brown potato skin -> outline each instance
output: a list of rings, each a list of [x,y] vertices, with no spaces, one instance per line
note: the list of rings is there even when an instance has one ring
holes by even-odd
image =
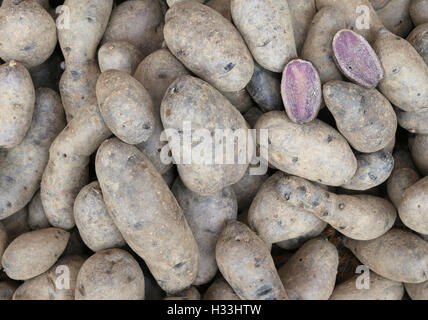
[[[48,219],[47,218],[44,211],[41,199],[40,190],[36,192],[36,193],[30,202],[28,206],[28,216],[27,221],[28,225],[31,230],[35,230],[47,228],[51,226]]]
[[[67,244],[69,237],[69,233],[63,230],[56,228],[48,228],[24,233],[11,242],[4,252],[2,259],[2,265],[9,278],[16,280],[27,280],[43,273],[49,269],[58,259],[63,252]]]
[[[222,276],[219,276],[211,285],[207,290],[203,296],[203,300],[240,300],[240,299]]]
[[[324,224],[320,224],[316,226],[311,230],[298,237],[290,239],[275,243],[275,245],[281,248],[282,249],[291,251],[299,249],[302,245],[308,241],[317,237],[326,229],[327,225],[325,222]]]
[[[415,26],[428,22],[428,1],[426,0],[412,0],[411,4],[409,9],[411,18]]]
[[[222,16],[226,18],[227,20],[232,21],[231,10],[231,0],[208,0],[205,4],[210,7],[219,12]],[[202,0],[200,2],[204,3],[204,0]]]
[[[410,149],[413,161],[419,171],[423,176],[428,175],[428,135],[419,134],[413,137],[409,137],[409,149]]]
[[[187,0],[166,0],[167,3],[169,7],[170,7],[177,3],[182,2]],[[193,1],[197,1],[201,3],[203,3],[207,0],[195,0]]]
[[[251,97],[246,89],[244,89],[234,92],[222,92],[222,93],[231,103],[233,105],[242,113],[243,113],[247,112],[250,108],[254,106],[254,103]]]
[[[125,41],[110,41],[112,42],[107,42],[99,49],[98,54],[98,60],[101,73],[110,69],[120,70],[127,73],[133,75],[138,65],[142,59],[142,55],[138,48],[131,44]]]
[[[428,65],[428,22],[425,23],[418,26],[411,32],[407,38],[407,40],[416,50],[422,57],[427,65]]]
[[[196,241],[179,205],[161,176],[143,153],[133,146],[128,145],[116,139],[109,139],[104,142],[98,150],[96,158],[96,171],[103,194],[106,206],[113,220],[127,243],[138,255],[144,259],[151,272],[164,291],[171,293],[182,291],[193,283],[197,275],[199,260],[199,254]]]
[[[413,24],[411,19],[409,10],[412,0],[391,0],[381,8],[377,9],[376,12],[379,18],[385,27],[393,33],[403,38],[405,38],[413,28]]]
[[[400,126],[410,132],[410,133],[423,134],[425,135],[428,134],[428,127],[425,125],[428,121],[428,109],[425,109],[419,112],[410,112],[402,111],[396,108],[396,113],[398,122]]]
[[[399,169],[394,169],[392,173],[387,182],[387,192],[389,198],[396,208],[398,208],[403,196],[406,189],[417,182],[420,178],[420,177],[417,171],[411,168],[397,168]]]
[[[221,91],[231,92],[241,90],[247,85],[251,78],[254,70],[254,65],[252,57],[239,33],[232,24],[219,13],[209,7],[193,1],[186,1],[179,3],[168,10],[165,19],[164,35],[166,43],[172,54],[178,59],[191,71]],[[205,45],[200,46],[201,42]]]
[[[370,280],[369,289],[356,289],[356,282],[359,275],[356,276],[336,286],[329,300],[401,300],[404,293],[404,288],[402,283],[390,280],[380,276],[373,272],[370,272]]]
[[[16,289],[19,287],[20,283],[18,282],[8,280],[6,281],[1,281],[0,284],[0,301],[8,300],[12,300],[13,295]]]
[[[183,301],[193,300],[191,301],[201,300],[201,296],[197,288],[193,286],[192,286],[187,289],[181,292],[180,292],[173,296],[169,296],[163,299],[166,300],[185,300]]]
[[[96,253],[86,260],[81,267],[77,275],[75,291],[75,300],[144,300],[145,294],[145,283],[143,273],[137,261],[126,251],[119,249],[107,249]]]
[[[65,125],[64,113],[59,95],[51,89],[38,89],[36,92],[36,100],[34,113],[30,128],[21,144],[9,150],[0,156],[0,219],[3,219],[22,209],[29,203],[39,187],[43,172],[49,159],[49,149],[52,142]]]
[[[313,18],[317,11],[315,4],[315,0],[288,0],[288,4],[291,16],[297,53],[300,53],[303,47],[307,34],[312,22]]]
[[[335,285],[337,270],[339,261],[338,258],[338,252],[335,246],[326,240],[322,239],[312,239],[305,243],[278,271],[278,273],[285,288],[288,296],[290,300],[328,300],[332,293]]]
[[[244,300],[287,300],[288,298],[285,290],[282,284],[267,246],[258,236],[242,223],[237,221],[231,221],[226,226],[221,233],[218,240],[216,248],[216,257],[219,268],[222,274],[238,296]]]
[[[404,284],[406,290],[412,300],[428,300],[428,280],[424,282],[419,284],[412,284],[408,283]]]
[[[334,129],[325,123],[317,119],[309,123],[303,125],[295,124],[286,116],[285,112],[273,111],[261,116],[255,125],[255,129],[269,129],[268,135],[270,143],[267,150],[261,154],[269,154],[269,164],[282,171],[330,186],[339,186],[349,181],[355,174],[357,167],[357,161],[346,140]],[[259,146],[263,151],[268,146]]]
[[[15,147],[21,143],[30,127],[34,111],[35,97],[35,92],[33,83],[30,75],[27,69],[19,62],[11,61],[0,66],[0,93],[3,98],[0,105],[1,114],[0,115],[0,148],[11,148]],[[13,93],[19,91],[19,95]]]
[[[381,276],[394,281],[410,283],[420,283],[428,280],[428,243],[413,233],[399,229],[393,229],[382,236],[376,239],[368,241],[359,241],[345,238],[344,243],[362,263]]]

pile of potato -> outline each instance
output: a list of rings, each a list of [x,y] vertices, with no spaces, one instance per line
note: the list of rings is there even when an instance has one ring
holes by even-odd
[[[30,300],[157,299],[182,300],[297,299],[372,300],[428,300],[428,0],[64,0],[3,0],[0,9],[0,162],[0,299]],[[209,155],[213,148],[201,139],[188,144],[165,138],[165,132],[177,132],[180,140],[189,133],[186,123],[191,123],[191,133],[205,131],[214,138],[216,130],[251,133],[233,149],[233,162],[208,163],[182,160],[196,151]],[[267,170],[253,174],[262,163]],[[244,153],[245,162],[235,161]]]

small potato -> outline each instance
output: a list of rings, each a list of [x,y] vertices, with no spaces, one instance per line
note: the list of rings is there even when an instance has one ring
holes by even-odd
[[[15,147],[21,143],[30,127],[34,111],[35,97],[35,92],[32,80],[30,75],[26,68],[19,62],[11,61],[0,66],[0,94],[2,97],[0,104],[0,148],[10,148]]]
[[[410,15],[409,8],[412,0],[389,0],[385,5],[380,8],[376,9],[376,13],[383,24],[388,30],[397,35],[403,38],[405,38],[413,28],[413,24]]]
[[[197,275],[199,260],[199,253],[196,241],[179,205],[161,176],[143,153],[133,146],[125,144],[117,139],[109,139],[104,142],[98,150],[96,158],[96,173],[100,184],[107,209],[117,227],[127,243],[146,263],[154,277],[163,290],[169,293],[174,293],[184,290],[193,283]]]
[[[281,186],[284,182],[286,178],[286,174],[282,172],[278,171],[267,180],[261,187],[254,199],[248,211],[248,222],[250,227],[255,230],[259,237],[269,244],[275,243],[286,240],[297,238],[306,234],[314,229],[325,228],[326,224],[312,214],[300,208],[289,205],[281,192]]]
[[[254,65],[252,57],[239,33],[230,22],[213,9],[194,1],[183,1],[172,7],[165,16],[164,34],[166,43],[172,54],[184,64],[189,70],[221,91],[231,92],[243,89],[248,83],[253,75]]]
[[[231,8],[231,0],[207,0],[206,5],[212,8],[217,11],[225,18],[230,21],[232,21]],[[198,2],[200,2],[204,3],[204,0],[202,0]]]
[[[333,291],[335,284],[338,265],[338,253],[336,247],[325,239],[313,239],[305,243],[278,271],[280,277],[283,284],[286,289],[288,297],[292,300],[328,300]]]
[[[218,236],[226,224],[230,220],[236,220],[238,208],[236,197],[232,188],[228,187],[215,194],[207,196],[201,196],[194,193],[185,187],[181,180],[177,178],[171,190],[176,198],[178,203],[182,209],[188,223],[198,245],[200,258],[198,272],[196,279],[192,284],[199,285],[205,284],[211,281],[217,273],[218,269],[215,257],[215,248]]]
[[[145,57],[156,50],[161,48],[161,45],[164,39],[162,31],[164,24],[164,19],[161,6],[158,1],[147,0],[131,1],[126,1],[114,8],[108,25],[104,34],[103,43],[114,41],[127,41],[139,49],[143,57]]]
[[[115,248],[119,248],[125,245],[125,242],[123,238],[106,209],[101,189],[98,182],[96,181],[84,187],[77,196],[74,203],[74,218],[81,237],[84,242],[92,251],[97,252],[104,249]]]
[[[401,300],[403,296],[404,292],[403,284],[395,281],[389,280],[380,276],[373,272],[370,271],[368,288],[358,288],[357,284],[360,276],[362,275],[358,275],[336,286],[329,300]]]
[[[344,238],[344,245],[351,250],[356,257],[365,265],[378,274],[390,280],[409,283],[420,283],[428,280],[428,243],[413,233],[399,229],[392,229],[381,237],[368,241],[360,241]]]
[[[242,113],[244,113],[248,111],[254,104],[254,103],[251,97],[246,89],[242,89],[242,90],[235,92],[221,92],[231,103],[233,105]]]
[[[285,250],[296,250],[300,248],[303,244],[310,240],[319,236],[326,228],[327,224],[323,223],[324,224],[318,224],[311,230],[298,237],[291,239],[290,239],[275,243],[275,245]]]
[[[285,290],[282,284],[267,246],[261,239],[246,226],[242,223],[237,221],[233,221],[228,223],[221,233],[218,240],[216,248],[216,257],[219,268],[223,276],[240,298],[244,300],[287,300],[288,298]]]
[[[69,256],[61,259],[46,272],[34,278],[25,281],[15,292],[13,296],[13,300],[74,300],[75,292],[76,280],[78,272],[85,260],[82,256]]]
[[[420,172],[423,176],[428,175],[428,135],[418,135],[409,138],[409,149],[410,149],[413,161]]]
[[[424,109],[419,112],[410,112],[402,111],[396,108],[396,113],[398,122],[401,127],[412,133],[420,134],[424,134],[424,135],[428,134],[428,126],[426,125],[428,122],[428,109]]]
[[[261,156],[268,155],[267,161],[276,168],[287,173],[295,175],[330,186],[337,186],[342,185],[350,180],[355,174],[357,167],[357,162],[353,153],[346,140],[334,129],[325,123],[316,119],[309,123],[303,125],[295,124],[286,116],[285,112],[274,111],[261,115],[254,128],[258,130],[268,129],[268,141],[261,142],[260,136],[257,142],[260,146]]]
[[[325,103],[335,119],[339,131],[347,140],[352,147],[358,151],[366,153],[376,152],[386,147],[389,142],[394,138],[397,127],[397,120],[396,115],[389,101],[379,92],[375,89],[367,89],[357,85],[348,82],[338,81],[332,81],[325,84],[323,88],[323,92]]]
[[[279,187],[279,192],[285,201],[290,205],[296,206],[308,211],[329,224],[341,233],[353,239],[362,240],[370,240],[379,237],[387,232],[394,224],[396,217],[396,211],[392,204],[382,198],[369,195],[340,195],[329,192],[318,186],[304,179],[287,175]]]
[[[428,67],[422,58],[409,42],[398,37],[384,28],[379,33],[373,47],[380,60],[385,71],[385,76],[379,83],[379,89],[392,104],[405,111],[410,111],[417,112],[428,107]]]
[[[125,72],[117,70],[107,70],[101,74],[97,81],[96,89],[97,99],[101,114],[108,128],[121,140],[129,144],[138,144],[148,140],[153,133],[155,122],[153,111],[153,103],[151,97],[148,92],[141,83]]]
[[[428,300],[428,281],[425,281],[425,282],[417,284],[412,284],[408,283],[404,284],[406,290],[412,300]]]
[[[428,65],[428,22],[427,22],[423,24],[422,24],[417,27],[411,32],[407,38],[407,40],[416,50],[422,57],[427,65]],[[428,3],[427,1],[427,5],[428,7]]]
[[[135,70],[142,59],[142,55],[138,48],[131,44],[125,41],[110,41],[112,42],[107,42],[99,49],[98,54],[98,60],[101,72],[103,72],[112,69],[119,70],[127,73],[133,75]]]
[[[0,56],[2,60],[7,61],[14,60],[19,61],[27,67],[32,67],[37,66],[46,61],[53,52],[57,42],[56,24],[51,15],[41,6],[36,1],[28,0],[22,1],[15,1],[11,3],[3,3],[0,9],[0,44]]]
[[[7,233],[7,236],[9,243],[19,236],[27,232],[31,231],[27,223],[28,219],[28,211],[26,206],[24,208],[13,214],[5,219],[1,220],[2,223]]]
[[[293,30],[297,53],[300,53],[303,47],[309,29],[314,16],[316,12],[315,0],[288,0],[288,4],[292,21]]]
[[[11,281],[1,281],[0,284],[0,301],[3,300],[12,300],[13,295],[16,290],[19,286],[20,284],[19,282]]]
[[[411,18],[415,26],[428,22],[428,0],[412,0],[411,4],[409,9]]]
[[[0,220],[0,259],[1,261],[4,252],[8,244],[8,237],[6,228],[4,227],[2,222]],[[1,270],[1,266],[0,268]]]
[[[405,190],[409,187],[417,182],[420,178],[420,177],[417,171],[411,168],[397,168],[399,169],[394,169],[392,173],[387,182],[387,192],[389,198],[397,209],[403,197]]]
[[[145,283],[143,273],[137,261],[126,251],[119,249],[108,249],[96,253],[86,260],[81,267],[77,275],[75,291],[75,300],[144,300],[145,294]]]
[[[234,24],[240,32],[244,39],[255,60],[264,68],[270,71],[279,73],[283,71],[286,64],[291,60],[297,57],[296,45],[295,43],[292,19],[287,0],[231,0],[231,12]]]
[[[193,300],[193,301],[202,299],[201,298],[201,296],[199,292],[196,287],[192,286],[191,287],[181,292],[180,292],[173,296],[169,296],[163,299],[166,300]]]
[[[224,278],[220,276],[215,280],[207,290],[203,296],[203,300],[240,300],[240,299],[233,290],[230,286],[224,279]]]
[[[70,234],[63,230],[56,228],[48,228],[24,233],[11,242],[4,252],[2,259],[2,265],[9,278],[16,280],[26,280],[32,278],[41,274],[48,270],[58,259],[63,252],[69,239]]]
[[[30,202],[28,208],[28,216],[27,221],[28,225],[31,230],[35,230],[47,228],[51,226],[45,214],[42,203],[40,193],[40,189],[34,196],[33,198]]]

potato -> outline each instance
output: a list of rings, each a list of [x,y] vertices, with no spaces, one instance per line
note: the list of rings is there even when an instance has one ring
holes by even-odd
[[[34,111],[35,97],[35,90],[29,73],[25,67],[20,63],[13,61],[0,65],[0,93],[3,98],[0,104],[0,148],[11,148],[15,147],[21,143],[30,127]]]
[[[358,151],[366,153],[376,152],[386,147],[389,142],[394,138],[397,127],[397,120],[396,115],[389,101],[379,92],[375,89],[367,89],[357,85],[341,81],[331,81],[324,85],[323,90],[324,100],[328,108],[334,117],[339,131],[347,140],[352,147]]]
[[[145,287],[144,276],[142,271],[136,260],[126,251],[119,249],[107,249],[96,253],[86,260],[81,267],[78,273],[76,281],[75,296],[75,300],[144,300]]]
[[[74,300],[75,292],[76,280],[78,272],[85,260],[82,256],[69,256],[60,259],[57,263],[44,273],[36,277],[26,281],[17,289],[13,295],[13,300]]]
[[[375,51],[384,67],[385,73],[384,79],[379,82],[379,89],[388,99],[394,105],[405,111],[420,111],[425,108],[428,108],[428,67],[422,58],[412,46],[407,41],[396,36],[383,28],[379,33],[374,45]]]
[[[341,10],[333,7],[324,7],[315,15],[309,30],[301,53],[302,59],[312,62],[318,71],[319,73],[320,79],[323,84],[329,81],[336,80],[342,80],[342,75],[335,63],[333,55],[332,41],[336,33],[347,26]]]
[[[326,191],[322,188],[304,179],[291,176],[286,176],[279,187],[279,192],[287,203],[294,206],[299,207],[315,215],[346,236],[358,240],[370,240],[379,237],[387,232],[394,224],[396,217],[396,211],[392,204],[385,199],[369,195],[341,195]]]
[[[174,296],[169,296],[163,299],[166,300],[200,300],[201,298],[201,296],[199,292],[196,287],[193,286],[183,291],[178,293]]]
[[[184,1],[187,1],[185,0],[166,0],[167,3],[170,7],[177,3]],[[201,3],[203,3],[207,0],[194,0],[192,1],[197,1]]]
[[[261,155],[267,154],[269,156],[268,160],[270,164],[282,171],[330,186],[337,186],[342,185],[350,180],[355,174],[357,167],[357,161],[348,144],[344,138],[334,129],[325,123],[317,119],[309,123],[302,125],[296,124],[289,120],[284,112],[272,111],[260,117],[255,126],[256,130],[268,129],[268,147],[264,143],[260,146],[260,139],[257,139],[261,149]]]
[[[204,80],[208,82],[219,90],[228,92],[239,91],[247,85],[253,75],[254,65],[252,57],[239,33],[230,22],[213,9],[209,7],[193,1],[185,1],[173,6],[167,13],[165,17],[164,37],[167,45],[173,55],[178,59],[191,71]]]
[[[2,259],[2,265],[9,278],[16,280],[27,280],[43,273],[49,269],[58,259],[63,252],[67,244],[69,237],[69,233],[63,230],[56,228],[48,228],[24,233],[11,242],[4,252]]]
[[[19,282],[11,281],[1,281],[0,284],[0,300],[12,300],[13,295],[15,291],[19,286],[20,285]]]
[[[244,113],[248,111],[251,107],[253,107],[254,103],[251,97],[246,89],[242,89],[242,90],[234,92],[221,92],[231,103],[233,105],[242,113]]]
[[[315,238],[321,234],[326,228],[327,224],[325,223],[321,223],[319,224],[318,224],[311,230],[298,237],[290,239],[275,243],[275,245],[285,250],[296,250],[300,248],[303,244],[312,239]]]
[[[7,233],[7,237],[9,242],[13,241],[16,238],[22,234],[30,231],[30,229],[27,222],[28,218],[28,211],[26,206],[24,208],[13,214],[5,219],[1,221]]]
[[[305,243],[278,271],[280,277],[283,284],[286,289],[288,297],[292,300],[328,300],[333,291],[335,285],[338,263],[338,253],[336,247],[325,239],[313,239]]]
[[[423,24],[422,24],[417,27],[411,32],[407,38],[407,40],[416,50],[422,57],[427,65],[428,65],[428,22]]]
[[[104,122],[97,105],[85,105],[79,111],[76,116],[57,137],[51,146],[49,161],[43,174],[41,185],[41,197],[45,213],[51,225],[65,229],[72,229],[75,225],[73,211],[74,201],[77,195],[83,186],[87,184],[88,176],[88,164],[90,160],[90,156],[94,153],[102,142],[112,134]]]
[[[224,279],[224,278],[220,276],[212,283],[205,293],[203,297],[203,300],[240,300],[240,299],[233,290],[230,286]]]
[[[125,241],[107,211],[103,198],[102,192],[98,182],[94,181],[82,189],[77,196],[74,203],[74,218],[81,237],[84,242],[92,251],[96,252],[104,249],[113,248],[119,248],[125,245]]]
[[[401,127],[412,133],[421,134],[428,134],[428,127],[425,125],[428,121],[428,109],[424,109],[419,112],[408,112],[402,111],[396,108],[396,112],[398,123]]]
[[[405,38],[413,28],[413,24],[410,15],[409,10],[410,4],[412,0],[391,0],[381,8],[376,9],[376,13],[383,24],[388,30],[397,35],[401,37]]]
[[[45,214],[42,203],[40,194],[40,190],[36,192],[36,193],[33,197],[28,206],[28,216],[27,221],[28,225],[31,230],[35,230],[47,228],[51,226]]]
[[[256,63],[254,65],[254,73],[251,79],[246,88],[249,94],[263,112],[267,112],[275,110],[283,110],[284,107],[281,95],[281,78],[280,74],[277,74],[264,69]]]
[[[246,226],[242,223],[237,221],[230,221],[220,234],[216,247],[216,257],[219,268],[223,276],[240,298],[244,300],[284,300],[288,299],[287,295],[276,270],[274,263],[267,246],[261,239]]]
[[[222,16],[226,18],[227,20],[232,21],[231,10],[231,0],[207,0],[206,5],[210,7],[219,12]],[[204,3],[204,0],[202,0],[198,2],[200,2]]]
[[[380,185],[388,179],[392,172],[394,167],[394,160],[392,155],[388,152],[382,150],[372,153],[357,153],[356,155],[358,166],[355,176],[345,184],[341,186],[344,189],[364,191]]]
[[[416,235],[407,231],[399,229],[392,229],[381,237],[368,241],[359,241],[345,238],[344,243],[362,263],[381,276],[394,281],[410,283],[420,283],[428,280],[428,243]]]
[[[126,1],[114,8],[107,28],[104,34],[103,43],[120,40],[129,42],[140,50],[143,57],[145,57],[156,50],[161,48],[161,45],[164,39],[162,31],[164,24],[164,20],[162,8],[158,1],[146,0],[140,0],[138,1]]]
[[[250,227],[255,230],[259,237],[269,244],[300,237],[317,228],[325,227],[326,224],[310,213],[300,208],[289,205],[281,192],[281,186],[284,182],[287,176],[282,172],[276,172],[261,186],[250,207],[248,213],[248,222]]]
[[[274,72],[282,72],[286,64],[291,60],[297,57],[292,20],[287,0],[231,0],[231,12],[234,24],[240,32],[253,56],[257,63],[265,69]]]
[[[59,95],[51,89],[38,89],[36,93],[36,100],[35,109],[30,127],[23,141],[17,146],[1,154],[0,159],[0,219],[3,219],[13,214],[23,208],[29,203],[39,187],[40,181],[49,156],[49,148],[52,142],[58,134],[64,128],[65,122],[62,106]]]
[[[248,125],[243,117],[235,107],[223,96],[206,82],[190,76],[181,76],[174,81],[168,89],[162,102],[161,109],[161,117],[164,128],[174,135],[169,143],[180,177],[187,188],[200,195],[206,195],[213,194],[237,182],[245,175],[254,151],[254,143],[252,135],[248,131]],[[184,141],[181,137],[176,135],[177,131],[188,130],[185,121],[190,121],[191,129],[198,131],[192,140],[200,140],[201,136],[205,135],[203,143],[198,145],[196,141],[191,141],[196,147]],[[230,152],[215,146],[212,137],[216,136],[215,141],[229,139],[230,135],[234,135],[233,140],[235,144],[226,141],[225,145],[232,145]],[[190,159],[182,159],[182,155],[189,155]],[[223,131],[215,133],[216,129],[220,129]],[[235,142],[239,135],[239,143]],[[222,155],[220,162],[218,154]]]
[[[111,139],[104,142],[98,150],[96,158],[96,170],[106,206],[112,218],[128,245],[145,261],[151,272],[163,290],[169,293],[175,293],[183,290],[193,283],[197,275],[199,260],[199,254],[196,241],[179,205],[160,175],[144,154],[135,147],[124,143],[116,139]]]
[[[296,123],[302,124],[305,123],[310,122],[316,118],[320,109],[322,100],[321,81],[318,73],[314,66],[310,62],[299,59],[295,59],[288,63],[285,68],[283,74],[281,86],[281,92],[284,105],[289,119]]]
[[[412,158],[415,164],[419,171],[423,176],[428,175],[428,135],[418,135],[409,138],[409,148],[411,152]]]
[[[394,169],[392,173],[387,182],[387,192],[389,198],[396,208],[398,207],[401,201],[403,196],[406,189],[418,181],[420,177],[416,170],[409,168],[400,168],[398,169]]]
[[[101,72],[111,69],[119,70],[127,73],[132,75],[142,59],[142,55],[138,48],[131,44],[125,41],[110,41],[112,42],[107,42],[99,49],[98,54],[98,60]]]
[[[35,1],[25,0],[23,1],[16,1],[12,3],[3,3],[0,9],[0,44],[0,56],[2,60],[7,61],[14,60],[19,61],[27,67],[33,67],[41,64],[48,59],[53,52],[57,42],[56,24],[50,14],[41,6]]]
[[[292,21],[293,30],[297,53],[300,53],[302,49],[309,29],[314,16],[316,12],[315,0],[288,0],[288,4]]]
[[[226,224],[230,220],[236,220],[238,208],[236,197],[231,187],[228,187],[212,195],[206,196],[200,196],[187,189],[181,180],[177,178],[171,190],[177,200],[192,231],[199,248],[199,265],[197,277],[193,283],[195,285],[201,285],[210,282],[215,276],[218,270],[217,264],[215,258],[215,249],[218,236]]]
[[[4,227],[2,222],[0,220],[0,259],[1,261],[4,252],[8,244],[8,237],[6,228]],[[1,270],[1,265],[0,268]]]
[[[262,185],[269,177],[267,173],[262,175],[254,175],[250,174],[249,169],[242,179],[236,183],[231,186],[236,196],[238,202],[238,206],[239,212],[243,212],[249,208],[255,196],[259,190]]]
[[[404,284],[406,290],[412,300],[428,300],[428,280],[424,282],[419,284],[412,284],[408,283]]]
[[[263,113],[260,109],[256,107],[251,107],[244,115],[244,117],[247,122],[250,126],[252,129],[256,123],[258,119]]]
[[[401,300],[403,296],[404,292],[403,284],[395,281],[389,280],[380,276],[373,272],[369,272],[369,288],[358,288],[357,286],[358,278],[363,276],[362,275],[358,275],[336,286],[329,300]]]
[[[412,1],[409,8],[411,18],[415,26],[428,22],[428,0],[412,0]]]

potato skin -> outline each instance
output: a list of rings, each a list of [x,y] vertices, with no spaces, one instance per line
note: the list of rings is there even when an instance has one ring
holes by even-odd
[[[26,280],[32,278],[41,274],[48,270],[58,259],[63,252],[67,244],[70,235],[66,231],[56,228],[48,228],[24,233],[11,242],[4,252],[2,259],[2,265],[9,278],[16,280]]]
[[[76,281],[75,296],[75,300],[144,300],[145,294],[145,283],[143,273],[137,261],[126,251],[119,249],[107,249],[96,253],[86,260],[81,267],[78,273]]]
[[[388,196],[392,203],[398,208],[403,196],[406,189],[418,181],[420,177],[417,171],[411,168],[397,168],[399,169],[394,169],[392,173],[387,182],[387,190]]]
[[[410,149],[413,161],[419,171],[423,176],[428,175],[428,135],[419,134],[413,137],[409,137],[409,149]]]
[[[203,296],[203,300],[240,300],[240,299],[229,285],[221,275],[220,277],[219,277],[215,280],[207,290]]]
[[[3,225],[6,230],[9,243],[22,234],[31,231],[27,223],[28,217],[28,211],[26,206],[24,208],[13,214],[5,219],[1,220]]]
[[[286,292],[282,284],[267,246],[258,236],[242,223],[237,221],[230,221],[220,234],[216,247],[216,257],[219,268],[223,276],[240,298],[244,300],[284,300],[288,299]]]
[[[201,298],[201,296],[197,288],[193,286],[192,286],[187,289],[181,292],[180,292],[173,296],[169,296],[163,299],[166,300],[194,300],[192,301],[200,300]]]
[[[424,134],[424,135],[428,134],[428,127],[425,125],[428,121],[428,109],[425,109],[419,112],[410,112],[402,111],[396,107],[396,113],[398,122],[401,127],[412,133],[420,134]]]
[[[348,144],[344,138],[334,129],[325,123],[316,119],[309,123],[303,125],[295,124],[286,116],[285,112],[273,111],[261,116],[255,125],[255,129],[269,129],[268,135],[270,143],[268,150],[264,150],[262,154],[268,154],[270,164],[282,171],[330,186],[339,186],[349,181],[355,174],[357,167],[357,161]],[[260,146],[262,150],[268,146]]]
[[[94,181],[82,189],[77,196],[74,203],[74,218],[78,229],[83,241],[92,251],[97,252],[104,249],[113,248],[119,248],[125,245],[125,241],[109,215],[104,202],[102,192],[98,182]]]
[[[208,130],[214,137],[215,129],[232,130],[239,133],[247,133],[248,125],[243,117],[235,107],[219,92],[202,80],[189,76],[181,76],[174,81],[168,89],[162,102],[161,109],[161,119],[166,130],[184,130],[184,121],[190,121],[192,130]],[[187,188],[200,195],[207,195],[215,193],[237,182],[243,177],[249,166],[248,155],[253,155],[254,145],[252,135],[246,134],[245,143],[241,142],[234,149],[235,159],[244,152],[246,159],[241,163],[235,160],[233,164],[216,164],[214,156],[209,159],[201,159],[206,161],[197,161],[193,158],[189,165],[181,161],[180,153],[186,154],[191,151],[195,154],[196,150],[189,150],[186,146],[180,147],[183,142],[181,138],[177,138],[177,143],[169,143],[180,177]],[[214,150],[214,144],[208,141],[203,144],[201,150]]]
[[[283,284],[286,289],[288,297],[292,300],[328,300],[333,291],[335,285],[338,263],[338,252],[335,246],[326,240],[322,239],[313,239],[305,243],[278,271],[280,277]]]
[[[40,194],[40,190],[36,192],[36,193],[33,197],[28,206],[28,216],[27,221],[28,225],[31,230],[35,230],[47,228],[51,226],[45,214],[42,203]]]
[[[235,92],[221,92],[231,103],[233,105],[242,113],[244,113],[248,111],[254,104],[254,103],[251,97],[246,89],[245,88]]]
[[[428,300],[428,280],[424,282],[419,284],[412,284],[408,283],[404,284],[406,290],[412,300]]]
[[[11,61],[0,66],[0,93],[3,98],[0,104],[0,148],[11,148],[15,147],[21,143],[30,127],[34,111],[35,97],[35,92],[33,83],[30,75],[26,68],[19,62]]]
[[[302,49],[309,29],[314,16],[316,12],[315,0],[288,0],[288,5],[290,12],[294,34],[295,43],[296,45],[297,53],[300,53]]]
[[[391,0],[381,8],[377,9],[376,12],[379,18],[385,27],[393,33],[403,38],[405,38],[413,28],[413,24],[411,19],[409,10],[410,4],[413,0]]]
[[[4,252],[8,244],[8,237],[6,228],[4,227],[2,222],[0,220],[0,259],[1,261]],[[1,270],[1,266],[0,268]]]
[[[409,9],[411,18],[415,26],[428,22],[428,0],[412,0],[411,4]]]
[[[151,272],[163,290],[169,293],[179,292],[190,286],[196,278],[199,261],[198,247],[194,237],[176,200],[161,176],[143,153],[133,146],[128,145],[116,139],[108,139],[100,146],[96,158],[96,171],[107,208],[113,220],[127,243],[138,255],[144,259]]]
[[[227,20],[232,21],[231,10],[231,0],[207,0],[206,5],[210,7],[219,12],[222,16],[226,18]],[[204,3],[204,0],[202,0],[198,2],[200,2]]]
[[[317,225],[311,230],[298,237],[290,239],[275,243],[275,245],[281,248],[282,249],[291,251],[299,249],[303,244],[312,239],[317,237],[326,229],[327,225],[326,223],[322,223],[324,224],[319,224]]]
[[[178,59],[191,71],[201,78],[208,82],[219,90],[228,92],[241,90],[247,85],[253,75],[254,65],[252,57],[239,33],[230,22],[213,9],[209,7],[193,1],[184,1],[174,6],[166,13],[164,31],[165,41],[172,54]],[[205,45],[200,46],[201,42]]]
[[[344,238],[344,245],[351,250],[358,259],[372,270],[383,277],[394,281],[410,283],[420,283],[428,280],[428,243],[413,233],[399,229],[393,229],[382,236],[376,239],[368,241],[360,241]]]
[[[36,277],[26,281],[17,289],[13,295],[13,300],[74,300],[76,280],[79,269],[86,260],[80,256],[68,256],[63,258],[62,258],[46,272]],[[58,288],[58,284],[63,285],[68,285],[68,288]],[[67,277],[66,282],[62,282],[60,276]]]
[[[18,282],[7,280],[9,281],[1,281],[0,284],[0,301],[5,300],[12,300],[13,295],[16,289],[19,287],[20,283]]]
[[[422,57],[427,65],[428,65],[428,22],[425,23],[418,26],[411,32],[407,38],[407,40],[416,50]],[[427,4],[428,6],[428,1]]]
[[[49,148],[54,139],[65,126],[65,122],[63,110],[59,95],[51,89],[38,89],[36,93],[36,102],[33,117],[30,128],[21,144],[13,148],[8,150],[0,156],[0,219],[3,219],[22,209],[29,203],[39,187],[40,182],[49,157]]]
[[[112,42],[107,42],[99,49],[98,54],[98,60],[101,73],[110,69],[120,70],[127,73],[132,75],[142,59],[142,55],[138,48],[131,44],[125,41],[110,41]]]
[[[402,283],[390,280],[380,276],[373,272],[369,273],[370,278],[369,289],[358,289],[356,286],[356,282],[360,274],[336,286],[329,300],[401,300],[404,293],[404,288]]]
[[[179,3],[187,0],[166,0],[167,3],[169,7],[173,6],[174,4]],[[203,3],[207,0],[195,0],[193,1],[197,1],[201,3]]]

